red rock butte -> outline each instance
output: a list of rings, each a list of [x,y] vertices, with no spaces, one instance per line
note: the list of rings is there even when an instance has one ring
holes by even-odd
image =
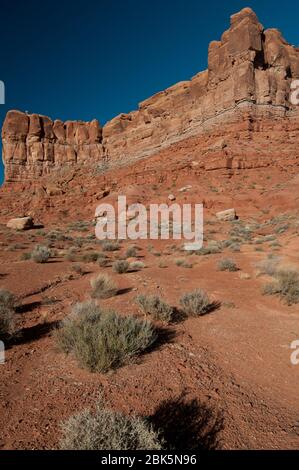
[[[205,170],[254,168],[275,165],[283,167],[298,162],[299,114],[298,108],[289,102],[291,81],[299,78],[299,49],[288,44],[277,29],[264,29],[251,9],[245,8],[238,13],[231,16],[230,28],[222,34],[221,41],[211,41],[208,52],[208,69],[199,73],[190,80],[179,83],[155,95],[139,104],[138,110],[115,117],[102,128],[97,120],[89,122],[52,120],[48,117],[14,110],[8,112],[2,128],[3,160],[5,167],[5,182],[24,182],[41,178],[62,167],[92,166],[104,163],[112,168],[130,163],[157,153],[175,143],[197,137],[196,153],[200,153],[201,167]]]

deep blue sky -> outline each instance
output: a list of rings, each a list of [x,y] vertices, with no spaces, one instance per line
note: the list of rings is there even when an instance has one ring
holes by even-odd
[[[90,120],[97,117],[102,124],[119,113],[136,109],[138,102],[179,81],[189,78],[207,67],[207,50],[209,41],[220,38],[222,32],[229,27],[229,16],[245,6],[253,7],[264,27],[278,27],[290,43],[299,44],[298,22],[299,14],[299,3],[289,0],[283,2],[274,0],[243,1],[233,0],[228,1],[218,0],[208,1],[190,0],[58,0],[45,1],[29,0],[1,0],[0,9],[1,18],[0,37],[1,56],[0,79],[6,84],[6,105],[0,105],[0,126],[7,110],[11,108],[48,115],[52,118]],[[2,182],[3,169],[1,165],[0,178]]]

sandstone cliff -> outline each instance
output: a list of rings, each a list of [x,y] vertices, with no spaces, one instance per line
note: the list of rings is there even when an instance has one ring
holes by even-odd
[[[76,165],[98,165],[104,162],[110,166],[124,164],[156,153],[174,143],[193,136],[202,136],[202,148],[206,170],[221,167],[249,167],[256,164],[250,145],[251,134],[263,131],[262,138],[254,137],[261,151],[270,135],[278,143],[287,143],[294,152],[294,157],[299,158],[297,147],[299,132],[299,110],[289,102],[291,80],[299,79],[299,50],[286,42],[279,31],[274,29],[264,30],[252,9],[246,8],[231,17],[230,29],[223,33],[220,41],[214,41],[210,44],[208,54],[208,70],[200,73],[188,81],[179,83],[139,104],[138,110],[128,114],[121,114],[101,128],[97,119],[88,123],[70,121],[64,122],[35,114],[28,115],[19,111],[8,111],[2,130],[5,177],[7,182],[39,178],[57,168]],[[241,140],[243,144],[230,149],[231,140]],[[220,136],[226,139],[219,143]]]

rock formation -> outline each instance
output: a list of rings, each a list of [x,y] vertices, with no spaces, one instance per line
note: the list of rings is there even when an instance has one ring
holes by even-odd
[[[292,150],[292,158],[299,158],[297,146],[299,134],[299,109],[289,102],[291,81],[299,78],[299,50],[286,42],[279,31],[275,29],[264,30],[253,11],[248,7],[231,17],[230,29],[223,33],[220,41],[214,41],[210,44],[208,54],[208,70],[198,74],[189,81],[181,82],[140,103],[138,110],[118,116],[101,128],[96,119],[88,123],[71,121],[64,122],[35,114],[28,115],[19,111],[8,111],[2,130],[3,154],[6,181],[21,181],[38,178],[49,173],[52,169],[71,165],[99,165],[106,161],[110,166],[124,164],[154,154],[176,142],[195,136],[202,136],[202,150],[206,169],[220,168],[249,167],[257,164],[250,142],[254,140],[259,150],[255,154],[262,153],[268,139],[277,144],[273,146],[274,153],[267,152],[264,162],[273,157],[279,143],[286,144],[285,151]],[[240,143],[229,147],[232,141]]]

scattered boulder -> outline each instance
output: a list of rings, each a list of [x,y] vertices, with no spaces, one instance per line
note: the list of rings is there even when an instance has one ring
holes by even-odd
[[[233,208],[222,211],[216,213],[216,218],[219,220],[229,221],[234,220],[237,218],[236,212],[234,208]]]
[[[7,224],[7,227],[12,229],[19,230],[27,230],[31,228],[33,228],[33,221],[32,217],[17,217],[19,218],[14,218],[9,220]]]
[[[174,201],[176,198],[173,194],[169,194],[168,198],[170,201]]]

